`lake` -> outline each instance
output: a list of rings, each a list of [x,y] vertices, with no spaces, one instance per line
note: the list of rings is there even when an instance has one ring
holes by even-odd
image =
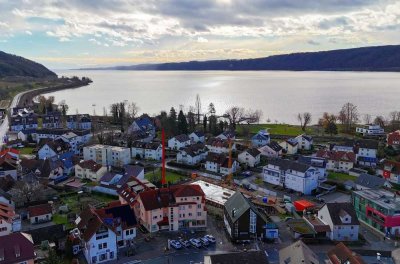
[[[391,111],[400,110],[400,73],[342,72],[300,72],[278,71],[235,72],[225,71],[98,71],[70,71],[56,71],[59,75],[71,76],[75,75],[89,77],[94,81],[89,86],[46,94],[55,96],[56,103],[64,99],[69,106],[69,114],[79,113],[102,114],[104,106],[109,113],[109,107],[112,103],[126,100],[136,103],[140,109],[140,113],[157,114],[162,110],[169,110],[172,106],[176,109],[182,108],[186,110],[195,104],[196,94],[200,95],[203,111],[207,111],[208,104],[213,102],[218,114],[222,114],[227,108],[237,105],[246,109],[260,109],[264,113],[260,122],[265,123],[268,119],[272,122],[299,124],[295,116],[300,112],[312,112],[313,123],[317,123],[323,112],[338,113],[344,103],[349,101],[358,106],[360,114],[382,115],[387,116]]]

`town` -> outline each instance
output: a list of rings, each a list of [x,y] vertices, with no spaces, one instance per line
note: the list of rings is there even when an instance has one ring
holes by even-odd
[[[288,264],[311,263],[399,263],[400,215],[400,122],[397,114],[393,112],[393,120],[385,120],[381,117],[359,116],[355,105],[348,103],[336,114],[325,113],[316,126],[312,125],[310,113],[298,113],[299,126],[260,121],[262,113],[232,106],[224,115],[218,116],[211,102],[207,111],[201,111],[199,95],[196,101],[197,107],[188,111],[171,109],[169,113],[164,111],[159,115],[138,114],[137,105],[125,102],[113,104],[106,115],[70,114],[66,104],[54,104],[54,98],[40,96],[32,101],[24,101],[9,109],[5,107],[0,109],[0,117],[8,119],[9,130],[2,140],[0,155],[0,263],[214,263],[273,263]]]

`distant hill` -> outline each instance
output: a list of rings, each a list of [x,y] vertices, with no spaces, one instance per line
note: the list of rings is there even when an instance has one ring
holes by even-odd
[[[10,54],[0,51],[0,77],[9,77],[13,76],[30,77],[38,78],[51,77],[58,77],[55,73],[51,71],[41,64],[35,62],[22,57]]]
[[[122,66],[103,68],[89,68],[91,69],[126,70],[158,70],[162,71],[175,70],[186,70],[190,71],[207,70],[230,70],[234,71],[277,70],[302,71],[400,71],[400,45],[391,45],[389,46],[378,46],[326,51],[297,53],[282,55],[277,55],[261,58],[233,60],[188,61],[190,62],[133,65],[131,66]]]

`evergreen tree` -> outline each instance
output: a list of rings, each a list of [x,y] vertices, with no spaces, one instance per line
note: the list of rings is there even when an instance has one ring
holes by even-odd
[[[207,117],[208,116],[204,115],[203,122],[203,130],[205,134],[207,131]]]
[[[178,116],[178,130],[179,134],[187,134],[188,132],[188,124],[185,116],[182,110],[180,110]]]
[[[195,131],[196,127],[196,123],[195,114],[191,111],[189,111],[188,114],[188,120],[189,132],[191,132]]]
[[[218,133],[222,133],[224,130],[224,123],[221,119],[221,121],[219,121],[218,128]]]
[[[168,119],[168,128],[170,135],[176,135],[177,133],[177,116],[176,111],[173,106],[172,108],[171,106],[170,113]]]

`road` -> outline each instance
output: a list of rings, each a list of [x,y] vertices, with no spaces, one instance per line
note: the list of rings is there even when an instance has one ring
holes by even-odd
[[[8,117],[6,114],[5,117],[1,125],[0,126],[0,148],[4,143],[5,137],[7,132],[9,128],[9,122]],[[12,108],[16,107],[22,95],[30,91],[26,91],[20,93],[15,96],[14,97],[12,101],[8,110],[9,114],[11,109]]]

